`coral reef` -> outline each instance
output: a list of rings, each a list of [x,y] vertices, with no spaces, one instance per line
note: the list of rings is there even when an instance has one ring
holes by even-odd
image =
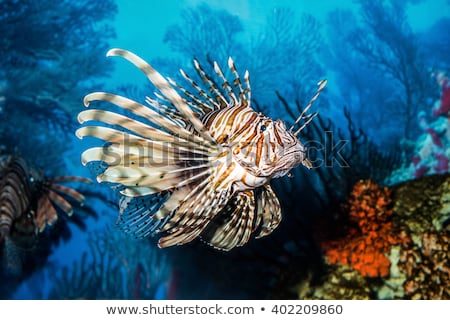
[[[350,216],[343,237],[322,242],[325,253],[325,265],[317,276],[317,270],[311,269],[308,276],[298,282],[297,291],[300,298],[305,299],[325,298],[330,299],[449,299],[450,269],[449,230],[450,174],[423,177],[387,188],[381,188],[375,183],[357,183],[348,202],[344,207]]]
[[[432,111],[430,101],[438,98],[438,91],[424,70],[432,64],[448,70],[448,18],[419,34],[406,18],[409,2],[384,0],[377,3],[358,1],[361,12],[337,10],[323,25],[311,16],[297,16],[290,9],[276,8],[247,30],[238,16],[203,5],[183,11],[177,25],[167,29],[165,42],[177,55],[160,59],[169,74],[175,65],[186,64],[194,57],[208,65],[204,60],[223,62],[231,54],[242,70],[249,68],[255,95],[265,112],[285,120],[297,118],[303,100],[326,69],[336,72],[338,95],[326,94],[334,108],[324,112],[328,105],[320,102],[320,116],[304,133],[307,139],[328,147],[321,149],[309,144],[310,156],[323,164],[310,171],[295,169],[291,178],[277,181],[275,188],[286,214],[280,227],[273,237],[226,255],[216,253],[196,244],[173,252],[183,269],[179,276],[149,242],[142,243],[108,232],[109,240],[102,232],[91,235],[88,251],[73,266],[53,270],[55,282],[51,298],[149,298],[180,297],[176,283],[185,283],[184,298],[259,297],[342,299],[393,298],[429,299],[448,298],[448,233],[450,214],[450,183],[447,174],[450,156],[450,122],[444,118],[430,121],[428,130],[423,130],[413,121],[421,109]],[[85,229],[83,213],[87,209],[74,199],[75,214],[69,217],[70,208],[56,196],[59,182],[47,177],[66,174],[62,154],[72,147],[68,133],[74,132],[72,111],[80,109],[80,98],[107,75],[106,60],[97,58],[104,54],[113,35],[111,19],[118,9],[113,0],[91,1],[60,1],[0,0],[0,62],[0,142],[9,150],[19,149],[27,167],[32,163],[45,170],[45,175],[35,172],[42,183],[35,183],[9,175],[17,190],[30,195],[37,189],[46,196],[30,202],[16,202],[16,210],[32,204],[35,215],[3,214],[0,218],[1,241],[0,298],[8,297],[17,280],[40,266],[57,242],[70,239],[70,223]],[[315,247],[313,225],[317,219],[326,220],[327,230],[334,228],[325,244],[327,257],[321,264],[321,248]],[[360,187],[358,198],[351,196],[345,207],[340,207],[358,180],[369,178],[390,188]],[[74,188],[86,196],[105,197],[98,192]],[[398,142],[406,133],[411,139],[398,149]],[[404,160],[403,167],[392,173],[400,157]],[[342,118],[336,111],[344,105],[348,106]],[[337,141],[349,141],[342,149],[336,145]],[[18,163],[14,172],[20,173],[25,166]],[[343,244],[343,256],[336,245]]]
[[[413,299],[450,299],[450,293],[448,289],[450,282],[450,255],[449,244],[450,236],[449,232],[450,218],[450,174],[427,176],[417,180],[409,181],[392,187],[392,193],[394,204],[394,223],[403,225],[410,235],[413,242],[402,245],[399,255],[398,268],[406,275],[403,285],[405,297]]]

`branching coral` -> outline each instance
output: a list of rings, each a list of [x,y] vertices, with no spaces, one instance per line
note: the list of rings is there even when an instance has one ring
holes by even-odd
[[[390,262],[386,254],[388,254],[392,245],[410,241],[405,233],[398,233],[394,228],[393,224],[390,220],[393,212],[391,207],[390,191],[386,188],[381,188],[374,182],[369,180],[356,183],[354,187],[347,205],[345,209],[348,210],[350,221],[356,223],[357,227],[352,227],[345,236],[341,239],[329,241],[323,244],[325,255],[330,264],[334,264],[351,265],[354,269],[359,271],[364,277],[387,277],[389,274]]]
[[[321,34],[321,23],[312,16],[305,14],[298,18],[291,8],[274,8],[266,19],[266,24],[260,33],[259,37],[253,42],[250,50],[247,54],[247,64],[253,79],[252,88],[255,97],[259,97],[259,101],[264,101],[270,103],[277,103],[274,93],[277,89],[283,96],[289,96],[295,99],[306,99],[307,94],[312,91],[318,80],[322,77],[324,72],[318,57],[323,46],[323,40]]]
[[[395,120],[398,126],[404,130],[403,137],[410,137],[414,130],[414,121],[419,111],[426,103],[426,98],[430,89],[426,67],[418,45],[417,36],[407,22],[407,4],[394,1],[384,1],[374,2],[358,1],[361,8],[361,13],[363,24],[354,31],[348,42],[357,54],[364,58],[365,62],[375,73],[379,71],[385,78],[392,78],[390,93],[395,92],[393,102],[384,104],[386,108],[382,111]]]
[[[61,105],[58,105],[49,100],[35,101],[20,97],[18,98],[6,99],[2,113],[0,110],[0,118],[2,125],[0,128],[0,143],[4,146],[6,150],[20,150],[22,157],[41,168],[45,168],[47,174],[57,175],[62,173],[63,161],[62,153],[67,149],[70,137],[69,134],[75,130],[71,115],[65,111]]]

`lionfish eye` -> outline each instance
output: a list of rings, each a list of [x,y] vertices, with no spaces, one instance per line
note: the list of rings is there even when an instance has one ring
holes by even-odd
[[[264,125],[260,125],[262,126],[260,128],[261,132],[263,132],[268,128]]]

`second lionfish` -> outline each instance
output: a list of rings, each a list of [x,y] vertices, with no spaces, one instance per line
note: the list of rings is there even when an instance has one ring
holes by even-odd
[[[120,56],[132,63],[144,73],[157,90],[154,98],[147,97],[145,105],[122,96],[103,92],[94,92],[84,97],[84,103],[88,108],[93,101],[106,101],[122,109],[117,112],[98,109],[91,109],[81,112],[78,117],[80,123],[92,123],[77,130],[77,137],[93,136],[107,142],[104,146],[90,148],[82,154],[82,164],[101,163],[105,169],[96,176],[99,182],[112,183],[120,192],[118,225],[127,232],[139,237],[162,233],[158,243],[162,247],[185,244],[199,237],[208,244],[218,249],[229,250],[247,243],[252,233],[257,232],[257,238],[270,234],[281,222],[281,210],[279,201],[269,183],[271,179],[283,176],[299,164],[312,167],[306,156],[306,149],[296,136],[316,115],[306,113],[326,85],[326,80],[320,81],[317,92],[289,130],[280,119],[275,121],[251,109],[251,94],[248,71],[240,78],[233,61],[230,57],[226,74],[215,62],[212,67],[216,75],[208,74],[195,59],[194,66],[206,89],[197,83],[181,69],[181,74],[192,89],[187,89],[169,78],[165,78],[146,62],[131,52],[120,49],[111,49],[106,56]]]

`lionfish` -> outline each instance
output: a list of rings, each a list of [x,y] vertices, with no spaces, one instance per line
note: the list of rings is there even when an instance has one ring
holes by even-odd
[[[85,199],[83,195],[74,189],[60,184],[60,182],[74,182],[91,183],[90,179],[74,176],[59,176],[51,178],[45,177],[43,172],[29,165],[23,158],[13,155],[0,155],[0,252],[2,245],[6,242],[11,241],[24,247],[28,248],[34,245],[39,233],[43,232],[46,227],[55,223],[58,218],[58,210],[70,216],[73,212],[73,208],[70,202],[65,198],[69,198],[82,205]]]
[[[106,56],[118,56],[127,60],[141,70],[157,90],[154,98],[146,97],[146,105],[119,95],[103,92],[90,93],[83,99],[86,107],[95,101],[104,101],[121,108],[120,113],[98,109],[90,109],[79,113],[78,120],[81,124],[88,122],[92,124],[83,126],[75,132],[78,137],[93,136],[106,142],[103,146],[90,148],[82,153],[82,163],[92,165],[101,164],[104,170],[97,173],[97,181],[111,184],[120,191],[118,225],[125,231],[139,238],[162,233],[158,243],[159,248],[185,244],[198,238],[217,249],[227,250],[247,244],[253,232],[257,232],[256,239],[268,235],[278,226],[281,220],[281,210],[279,201],[269,183],[271,179],[283,176],[300,163],[310,169],[311,165],[306,156],[306,149],[296,136],[316,115],[306,113],[326,85],[326,80],[319,81],[316,93],[289,130],[280,119],[275,121],[252,109],[249,74],[246,70],[242,81],[232,59],[228,59],[230,82],[215,61],[212,66],[216,76],[209,75],[195,59],[194,66],[206,90],[184,71],[180,70],[182,77],[191,85],[189,90],[169,78],[164,77],[145,61],[133,53],[122,49],[111,49]],[[301,124],[300,128],[294,131],[294,127]]]

